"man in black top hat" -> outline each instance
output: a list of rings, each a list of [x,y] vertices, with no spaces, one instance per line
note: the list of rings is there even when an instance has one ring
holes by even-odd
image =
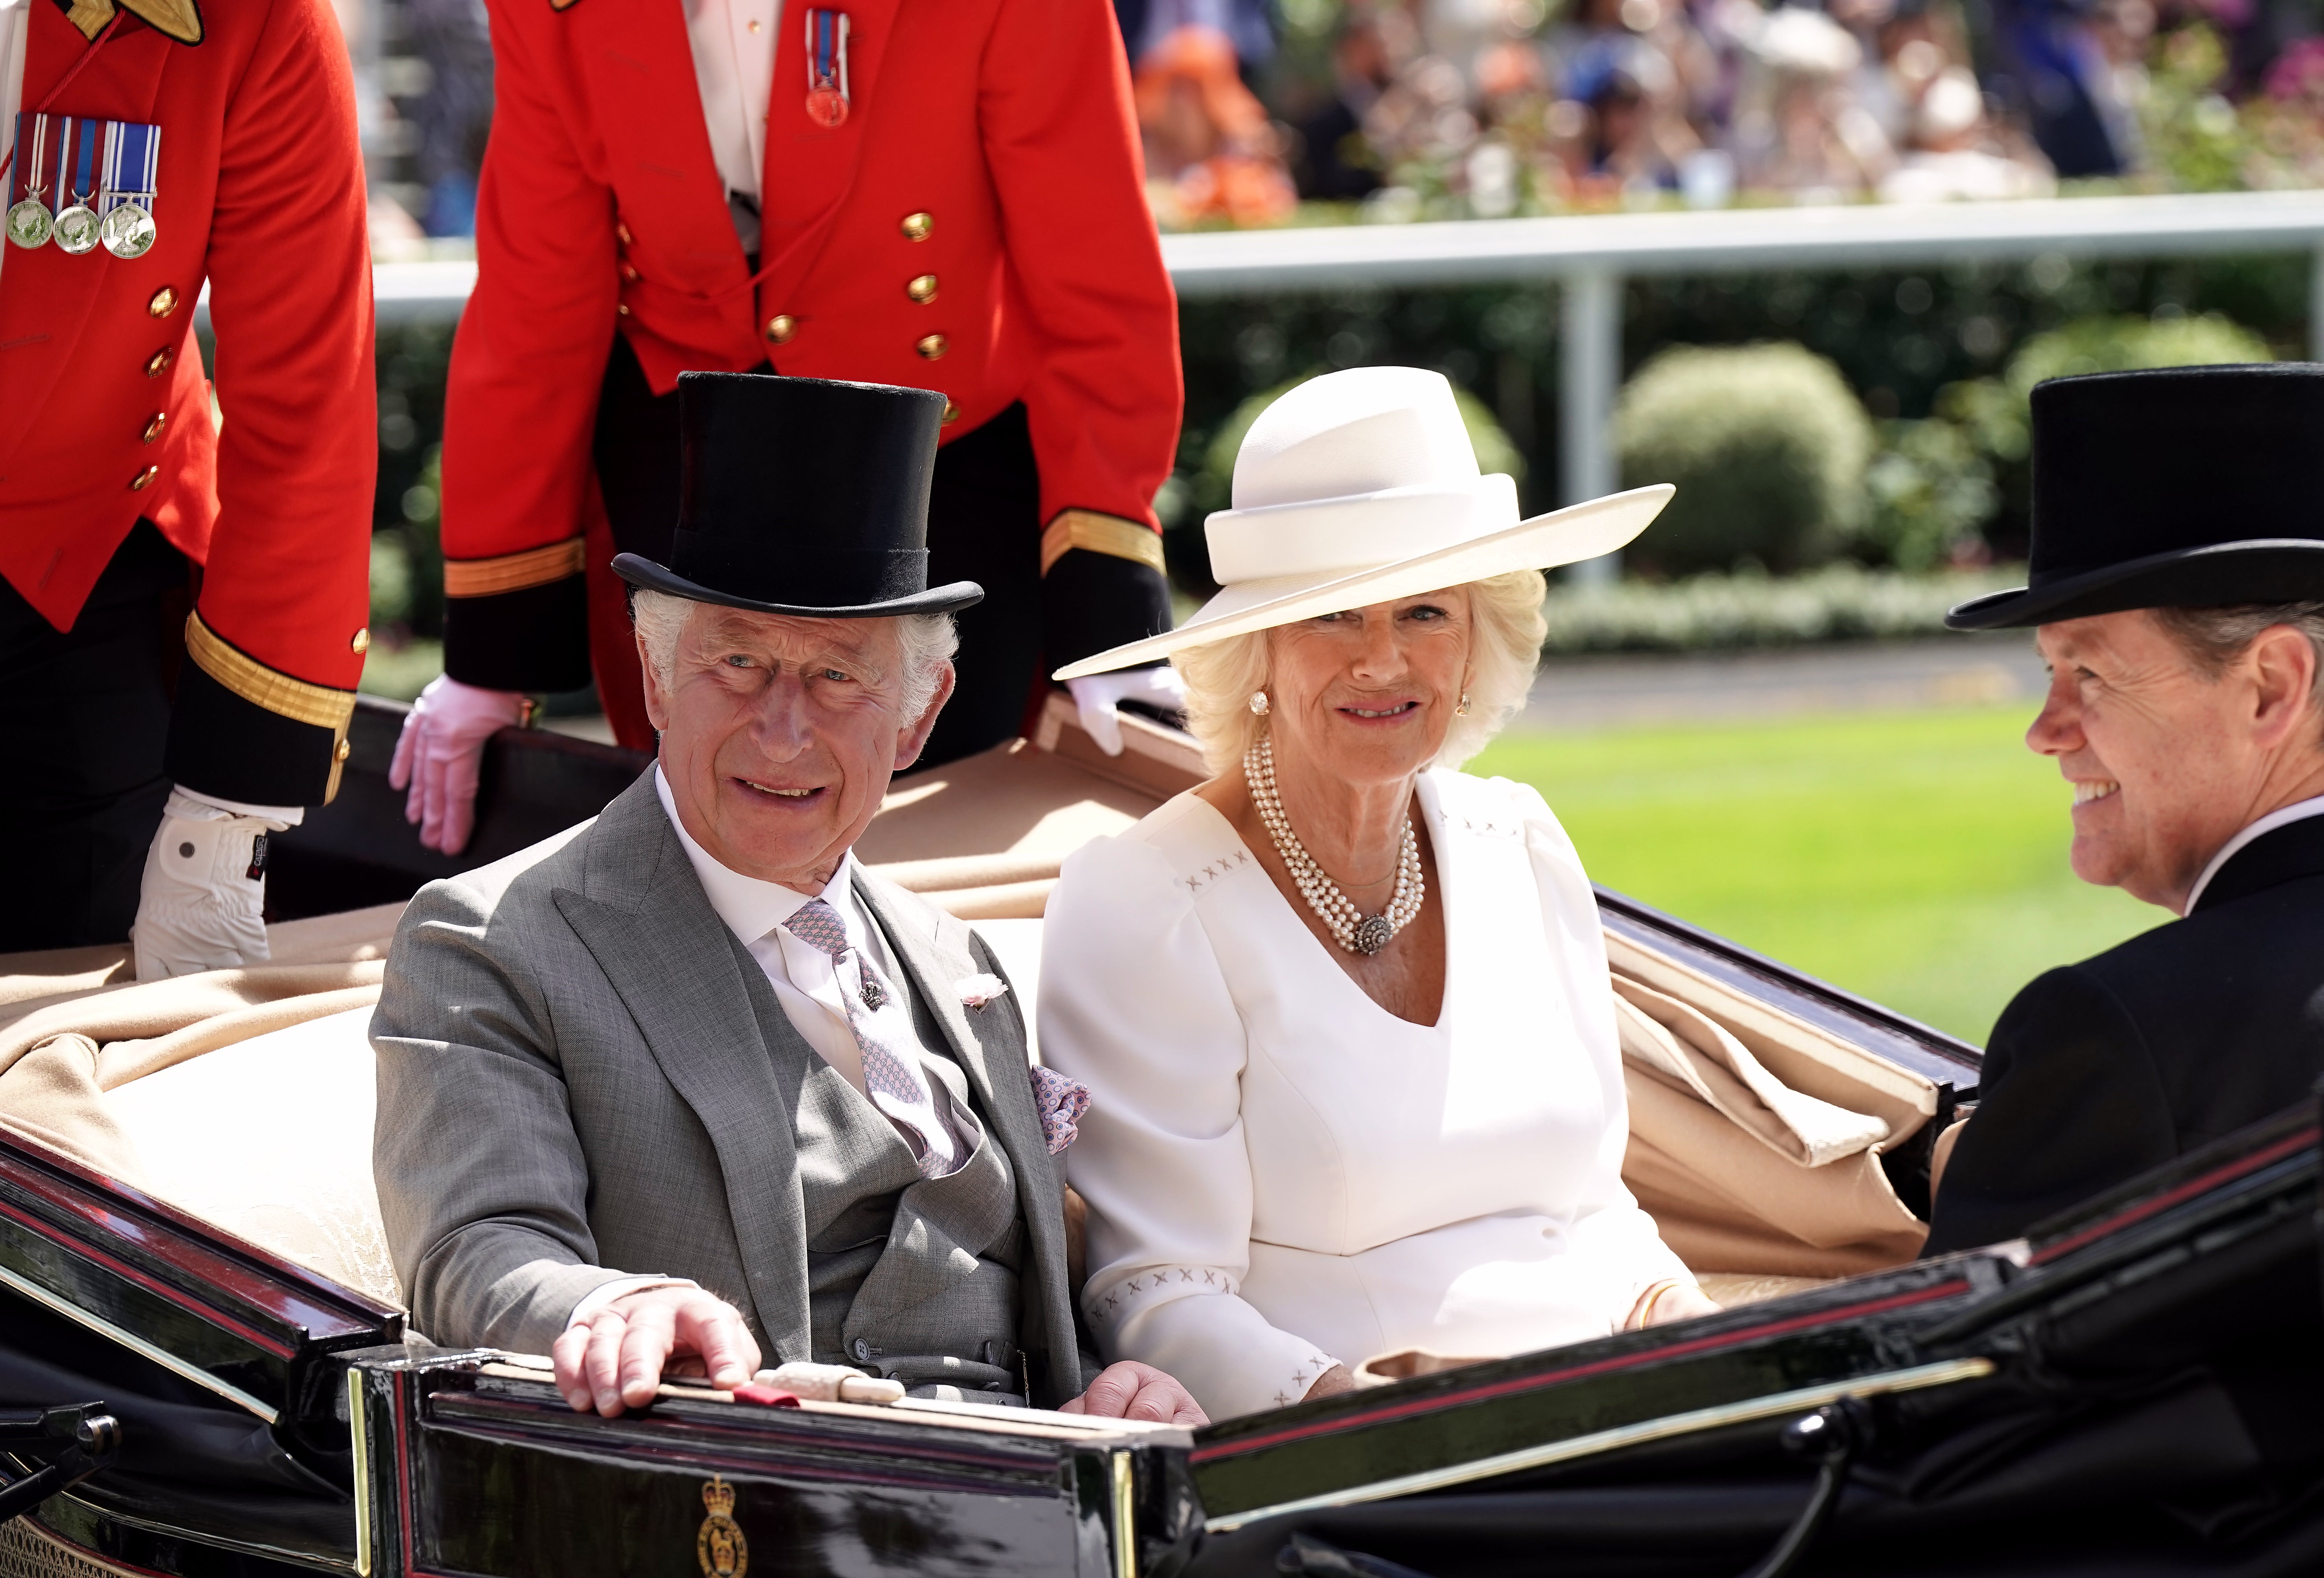
[[[2033,391],[2034,507],[2029,586],[1962,604],[1948,618],[1960,630],[2034,626],[2052,686],[2027,740],[2074,785],[2072,868],[2087,882],[2116,886],[2181,917],[2082,964],[2049,972],[2024,988],[2000,1016],[1986,1057],[1980,1105],[1959,1133],[1941,1177],[1927,1250],[1936,1253],[2021,1236],[2039,1220],[2306,1097],[2324,1064],[2324,366],[2283,365],[2174,369],[2055,380]]]
[[[624,554],[658,762],[586,828],[421,891],[401,922],[372,1029],[381,1082],[374,1166],[391,1247],[417,1323],[439,1341],[550,1353],[570,1405],[611,1415],[647,1403],[673,1361],[724,1387],[749,1380],[762,1359],[862,1369],[922,1395],[1198,1423],[1201,1412],[1173,1379],[1143,1364],[1100,1368],[1080,1350],[1066,1261],[1059,1163],[1088,1094],[1028,1062],[1023,1013],[987,946],[961,921],[855,865],[850,854],[896,771],[916,759],[953,684],[951,614],[982,595],[973,582],[927,586],[924,525],[945,397],[924,391],[750,374],[687,374],[678,382],[684,489],[668,563]]]

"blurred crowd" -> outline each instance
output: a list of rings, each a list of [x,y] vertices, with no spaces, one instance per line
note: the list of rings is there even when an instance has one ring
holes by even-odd
[[[1720,207],[1748,196],[1804,201],[1982,199],[2043,194],[2067,180],[2113,178],[2159,187],[2315,183],[2324,165],[2324,40],[2306,0],[1837,0],[1773,5],[1752,0],[1320,0],[1296,11],[1317,38],[1299,51],[1259,0],[1118,0],[1141,7],[1142,32],[1126,29],[1139,90],[1156,210],[1168,225],[1282,221],[1298,199],[1362,203],[1383,219],[1662,206]],[[1170,3],[1179,6],[1174,31],[1153,23]]]
[[[1132,69],[1154,210],[1166,226],[1284,223],[1302,200],[1364,205],[1366,217],[1476,217],[1660,206],[1720,207],[1738,200],[1924,200],[2030,196],[2096,177],[2165,189],[2324,184],[2324,21],[2316,0],[1112,0]],[[490,122],[493,68],[483,0],[338,0],[357,71],[383,253],[472,233],[475,178]]]

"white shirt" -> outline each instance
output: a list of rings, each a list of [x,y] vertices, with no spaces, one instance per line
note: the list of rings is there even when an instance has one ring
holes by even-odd
[[[654,769],[657,795],[714,910],[761,966],[789,1022],[822,1058],[862,1093],[865,1091],[860,1047],[851,1026],[831,956],[785,930],[782,924],[811,900],[820,898],[838,914],[851,945],[890,983],[899,982],[899,967],[854,891],[853,854],[844,855],[832,878],[818,893],[804,893],[734,872],[714,858],[693,839],[678,813],[659,764]],[[939,1081],[928,1080],[932,1092],[943,1089]]]
[[[788,1021],[821,1057],[867,1098],[860,1046],[851,1027],[832,957],[785,930],[782,924],[814,899],[821,899],[838,914],[850,942],[890,983],[901,981],[897,964],[854,891],[853,854],[844,855],[834,875],[818,893],[804,893],[734,872],[704,850],[687,830],[659,764],[653,771],[656,793],[715,912],[759,964]],[[663,1286],[694,1286],[687,1279],[643,1273],[617,1278],[596,1287],[577,1302],[568,1315],[568,1325],[586,1320],[604,1306],[631,1292]],[[951,1130],[957,1154],[967,1154],[945,1084],[922,1071],[941,1121]],[[911,1039],[908,1013],[899,991],[884,1010],[892,1042]]]
[[[760,200],[767,121],[781,8],[780,0],[685,0],[687,28],[703,113],[715,164],[726,190]],[[803,78],[798,91],[807,91]]]
[[[1419,787],[1446,920],[1447,975],[1439,1022],[1418,1026],[1388,1014],[1348,977],[1213,807],[1182,794],[1120,837],[1097,840],[1067,859],[1046,918],[1038,1025],[1045,1063],[1091,1087],[1093,1102],[1066,1157],[1072,1184],[1089,1204],[1088,1278],[1080,1297],[1107,1355],[1154,1363],[1184,1382],[1214,1419],[1297,1400],[1323,1370],[1411,1347],[1469,1358],[1528,1352],[1617,1331],[1648,1286],[1688,1273],[1620,1181],[1628,1117],[1609,974],[1594,896],[1568,838],[1532,789],[1435,771]]]
[[[6,171],[12,186],[16,116],[22,106],[22,87],[28,48],[30,0],[0,0],[0,151],[7,153],[6,161],[0,161],[0,171]],[[5,271],[5,254],[11,245],[0,238],[0,271]],[[0,199],[0,209],[5,209],[8,202]]]
[[[2234,855],[2266,833],[2298,821],[2324,814],[2324,796],[2292,803],[2265,815],[2236,834],[2211,857],[2190,891],[2181,915],[2191,914],[2209,883]]]

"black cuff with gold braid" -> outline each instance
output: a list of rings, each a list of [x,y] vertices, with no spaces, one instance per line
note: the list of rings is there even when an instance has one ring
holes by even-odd
[[[188,661],[180,668],[165,757],[166,773],[190,790],[251,804],[294,806],[326,804],[337,794],[355,693],[314,684],[270,668],[227,642],[207,625],[198,612],[189,615],[185,632]]]
[[[487,558],[446,560],[445,671],[456,681],[485,688],[529,692],[572,691],[585,687],[591,680],[585,540],[578,536],[539,548]]]
[[[1041,550],[1043,640],[1046,667],[1054,669],[1111,648],[1170,630],[1173,619],[1159,535],[1148,527],[1117,518],[1075,510],[1061,512],[1044,533]]]

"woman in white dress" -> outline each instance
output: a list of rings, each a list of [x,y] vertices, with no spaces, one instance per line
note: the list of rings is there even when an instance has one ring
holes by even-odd
[[[1142,1360],[1179,1377],[1214,1419],[1342,1391],[1366,1358],[1410,1348],[1475,1358],[1536,1350],[1713,1308],[1619,1181],[1628,1121],[1608,970],[1592,891],[1569,839],[1535,789],[1456,771],[1525,700],[1542,637],[1540,568],[1590,558],[1627,543],[1658,512],[1671,490],[1648,488],[1521,522],[1510,478],[1480,475],[1447,383],[1433,372],[1373,367],[1311,380],[1264,411],[1240,450],[1231,508],[1206,525],[1220,595],[1179,631],[1073,665],[1059,678],[1175,655],[1215,778],[1070,858],[1047,907],[1038,1016],[1043,1059],[1093,1095],[1066,1165],[1089,1209],[1084,1308],[1108,1359]]]

